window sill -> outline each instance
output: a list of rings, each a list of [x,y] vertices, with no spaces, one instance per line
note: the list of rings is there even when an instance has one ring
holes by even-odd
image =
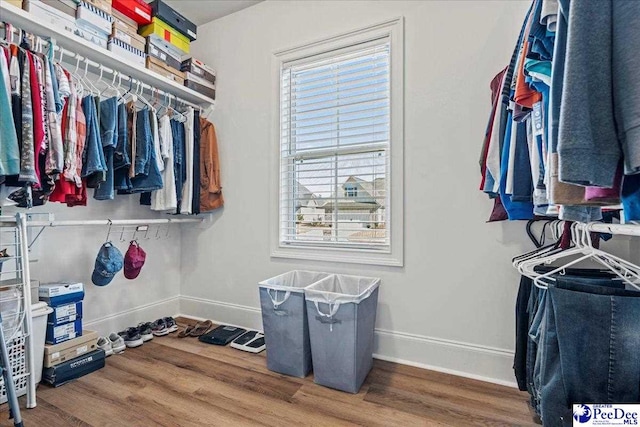
[[[291,246],[279,246],[271,251],[271,258],[281,258],[305,260],[331,262],[385,266],[400,267],[404,267],[403,259],[395,256],[391,253],[387,252],[372,251],[329,248],[323,248]]]

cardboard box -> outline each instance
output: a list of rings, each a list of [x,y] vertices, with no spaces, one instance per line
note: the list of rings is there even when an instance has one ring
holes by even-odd
[[[125,15],[120,12],[114,8],[112,8],[112,16],[115,18],[113,19],[119,21],[123,24],[137,31],[138,27],[138,23],[132,19]]]
[[[48,315],[47,323],[55,326],[74,321],[82,318],[83,314],[83,305],[82,301],[78,301],[53,307],[53,311]]]
[[[76,358],[51,367],[45,368],[43,372],[43,381],[56,387],[64,384],[88,374],[104,367],[106,354],[101,348]]]
[[[76,4],[72,2],[72,6],[65,2],[61,0],[52,0],[46,4],[68,15],[72,18],[75,19],[76,16],[77,6]]]
[[[191,41],[197,40],[197,25],[172,8],[163,1],[161,0],[155,0],[150,3],[152,10],[152,15],[160,19],[185,36]]]
[[[145,39],[136,33],[131,34],[127,31],[114,27],[111,36],[113,38],[121,41],[144,53],[145,49]]]
[[[142,0],[112,0],[112,8],[136,22],[139,25],[148,25],[151,21],[151,15],[152,11],[150,6]]]
[[[134,34],[138,36],[138,29],[137,25],[132,26],[118,18],[114,17],[114,19],[112,27],[112,32],[116,30],[116,29],[127,33],[128,34]]]
[[[136,64],[143,66],[145,65],[145,61],[146,55],[144,50],[140,50],[118,39],[110,38],[108,42],[108,50],[119,56],[127,59]]]
[[[194,58],[190,58],[182,62],[181,67],[181,71],[189,72],[214,84],[215,84],[216,75],[215,70],[202,62]]]
[[[146,68],[159,74],[167,78],[176,82],[181,85],[184,85],[184,73],[178,70],[172,68],[167,65],[163,62],[153,57],[147,57],[146,64]]]
[[[201,94],[211,98],[211,99],[215,99],[215,89],[212,88],[198,83],[190,80],[185,80],[184,85],[185,86],[190,88]]]
[[[84,288],[83,283],[71,282],[59,282],[57,283],[49,283],[41,284],[38,291],[39,300],[47,302],[52,307],[56,307],[60,305],[66,304],[83,300],[84,296]]]
[[[22,8],[22,0],[2,0],[6,3],[8,3],[16,7],[21,8]]]
[[[88,330],[83,330],[82,336],[54,345],[45,344],[44,355],[44,367],[51,367],[83,355],[89,352],[94,351],[98,348],[97,344],[99,337],[97,332]]]
[[[175,57],[172,53],[161,44],[156,44],[151,37],[146,37],[146,52],[148,56],[158,59],[163,62],[170,67],[180,71],[181,65],[181,61]]]
[[[215,85],[214,83],[204,79],[194,74],[189,72],[185,72],[185,79],[199,84],[210,88],[211,89],[215,90]]]
[[[40,20],[41,23],[50,27],[55,28],[64,29],[68,31],[73,32],[75,28],[75,20],[65,13],[58,10],[39,0],[24,0],[22,4],[22,8]]]
[[[101,32],[97,31],[94,27],[90,26],[85,26],[79,23],[81,21],[76,21],[73,32],[76,35],[98,46],[105,49],[107,48],[108,36]]]
[[[139,34],[146,37],[152,35],[157,37],[182,52],[181,55],[189,54],[190,49],[190,40],[157,17],[153,17],[151,24],[141,27],[139,31]]]
[[[111,34],[112,30],[113,17],[111,15],[96,7],[86,1],[82,1],[79,5],[76,12],[76,17],[78,26],[86,27],[90,26],[101,32],[107,35]]]
[[[57,344],[73,339],[82,335],[82,319],[77,319],[75,321],[56,326],[47,324],[46,333],[46,337],[45,342],[48,344]]]
[[[110,15],[112,15],[112,7],[111,0],[84,0],[92,5]]]

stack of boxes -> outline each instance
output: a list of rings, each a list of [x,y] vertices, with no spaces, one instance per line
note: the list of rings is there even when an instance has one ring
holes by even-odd
[[[84,291],[83,283],[51,283],[40,285],[38,293],[40,301],[45,301],[54,310],[48,317],[45,343],[43,380],[55,386],[60,385],[103,367],[105,355],[103,350],[97,349],[98,334],[93,331],[82,331],[82,319]]]
[[[150,24],[140,28],[139,33],[146,37],[147,49],[147,68],[183,85],[185,80],[181,67],[182,59],[190,53],[190,42],[196,39],[197,33],[197,26],[161,0],[156,0],[150,3],[152,11],[152,20]]]
[[[112,0],[111,4],[113,12],[112,13],[114,19],[109,44],[109,49],[116,54],[144,67],[146,58],[144,38],[138,34],[139,25],[143,25],[151,22],[151,8],[142,0]]]
[[[111,51],[115,54],[165,77],[211,98],[215,98],[215,71],[195,58],[190,58],[190,43],[197,38],[197,25],[166,4],[163,0],[155,0],[148,4],[142,0],[22,0],[22,7],[53,27],[64,28],[93,43]]]

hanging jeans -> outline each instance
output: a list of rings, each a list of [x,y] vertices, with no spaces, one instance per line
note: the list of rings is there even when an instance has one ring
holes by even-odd
[[[104,182],[98,184],[94,193],[94,199],[99,200],[111,200],[115,198],[114,183],[114,151],[118,143],[118,111],[117,98],[113,97],[100,102],[100,130],[104,156],[107,168]]]
[[[543,350],[540,373],[540,408],[542,420],[545,426],[572,426],[572,403],[636,403],[640,398],[640,364],[637,357],[640,352],[640,292],[620,289],[621,282],[604,279],[564,278],[556,279],[556,284],[547,290],[542,341]]]
[[[132,187],[129,176],[129,167],[131,163],[129,156],[129,141],[127,119],[128,121],[128,114],[125,104],[118,104],[118,114],[117,118],[118,122],[117,127],[117,145],[114,154],[113,164],[114,172],[114,188],[117,190],[122,190],[129,191]]]
[[[130,193],[141,193],[161,189],[163,186],[162,178],[156,161],[150,122],[150,111],[146,108],[138,112],[136,119],[136,176],[131,179],[132,188]],[[138,153],[142,151],[148,153],[141,156],[147,157],[147,161],[140,164],[143,173],[138,174]],[[145,175],[144,171],[149,171]]]
[[[82,99],[82,107],[86,120],[86,140],[83,161],[82,177],[87,179],[87,187],[94,187],[105,180],[106,164],[99,131],[97,112],[94,98],[91,96],[87,96]]]
[[[174,171],[177,202],[178,206],[177,209],[177,213],[180,213],[180,209],[182,200],[183,185],[186,179],[185,139],[185,131],[184,124],[176,120],[172,120],[171,123],[173,141],[174,163]]]

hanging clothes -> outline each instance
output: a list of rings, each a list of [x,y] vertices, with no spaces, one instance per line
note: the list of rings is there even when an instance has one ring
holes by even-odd
[[[201,137],[200,142],[200,183],[201,187],[200,192],[200,208],[202,212],[213,210],[222,207],[224,204],[220,174],[220,165],[217,141],[214,124],[203,118],[200,118]]]
[[[162,178],[164,185],[162,189],[156,191],[151,194],[151,209],[157,211],[177,210],[177,198],[175,174],[174,164],[173,147],[174,146],[171,120],[168,115],[163,115],[159,121],[159,137],[163,162]]]

